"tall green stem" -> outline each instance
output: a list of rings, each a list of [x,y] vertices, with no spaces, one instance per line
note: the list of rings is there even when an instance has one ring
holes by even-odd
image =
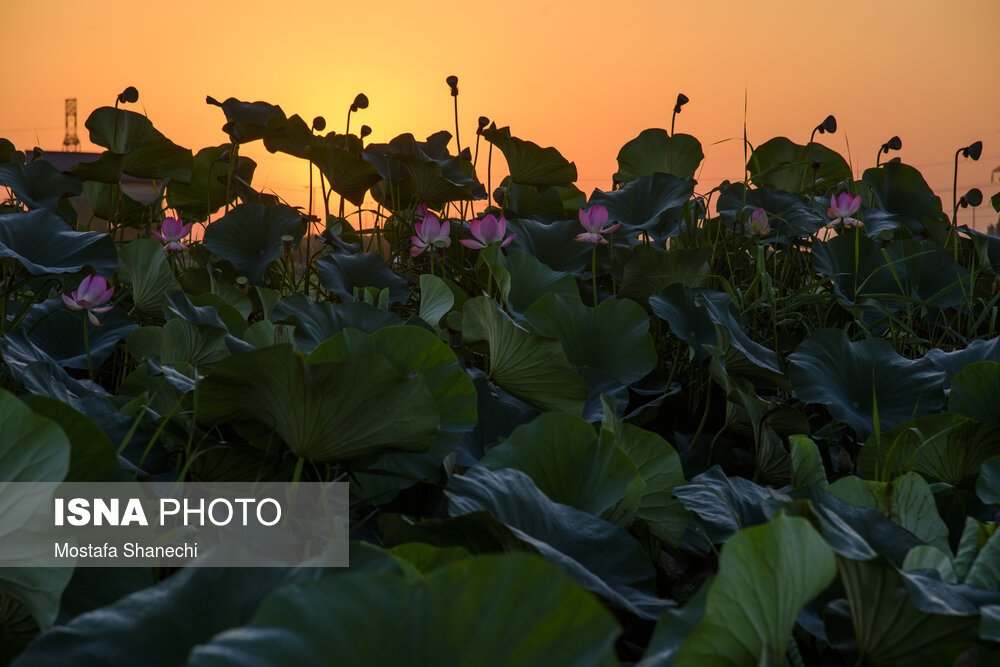
[[[597,246],[595,243],[592,247],[592,256],[591,260],[592,278],[593,306],[596,308],[598,304],[597,279]]]
[[[92,365],[91,352],[89,337],[89,322],[88,313],[84,311],[83,322],[83,334],[85,349],[87,363],[88,377],[93,382],[94,376]]]

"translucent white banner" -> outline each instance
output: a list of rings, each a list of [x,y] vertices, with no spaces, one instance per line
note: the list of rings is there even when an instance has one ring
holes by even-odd
[[[42,483],[0,482],[0,567],[110,567],[151,566],[271,567],[300,566],[339,567],[348,566],[349,500],[347,483],[189,483],[163,482],[93,483]]]

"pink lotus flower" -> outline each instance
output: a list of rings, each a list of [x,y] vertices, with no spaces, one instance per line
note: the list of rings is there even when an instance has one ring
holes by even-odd
[[[95,326],[102,326],[95,313],[106,313],[113,309],[113,305],[106,305],[111,299],[115,290],[102,275],[92,275],[84,278],[79,285],[78,289],[73,291],[69,297],[63,292],[62,299],[67,308],[76,311],[86,311],[89,320]]]
[[[151,236],[164,243],[166,252],[181,252],[187,249],[187,246],[181,241],[189,235],[192,227],[191,223],[185,224],[179,219],[171,217],[166,217],[163,221],[159,232],[153,231]]]
[[[603,235],[612,233],[620,227],[620,223],[615,223],[611,225],[606,225],[608,218],[608,210],[604,207],[597,204],[587,209],[579,209],[579,215],[580,223],[586,231],[575,237],[577,241],[593,244],[608,244],[607,240]]]
[[[502,216],[498,219],[492,214],[487,214],[483,218],[473,220],[469,223],[470,232],[474,239],[463,239],[459,242],[464,246],[476,250],[484,249],[496,243],[501,242],[501,247],[507,247],[516,237],[516,233],[506,237],[506,219]]]
[[[833,220],[827,224],[828,229],[842,222],[847,227],[859,227],[863,226],[863,222],[852,217],[850,217],[860,209],[861,199],[860,195],[852,197],[847,191],[831,197],[828,214]]]
[[[427,212],[419,222],[415,223],[414,227],[415,235],[411,236],[412,246],[410,250],[411,257],[415,257],[432,248],[443,249],[451,246],[450,229],[450,222],[446,220],[442,223],[435,214]]]
[[[762,208],[757,207],[753,210],[749,218],[749,229],[752,235],[763,236],[770,232],[770,226],[768,217],[766,211]]]

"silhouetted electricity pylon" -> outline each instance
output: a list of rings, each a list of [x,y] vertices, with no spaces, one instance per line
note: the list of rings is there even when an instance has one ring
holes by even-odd
[[[77,136],[76,128],[77,128],[77,98],[69,98],[65,100],[65,130],[66,132],[63,144],[64,151],[80,151],[80,142]]]

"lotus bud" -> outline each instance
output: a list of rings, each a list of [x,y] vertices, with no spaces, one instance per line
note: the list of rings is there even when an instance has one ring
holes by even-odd
[[[822,134],[825,133],[834,134],[837,129],[837,123],[836,118],[832,115],[828,115],[820,125],[816,128],[818,132]]]
[[[899,136],[893,136],[885,143],[886,147],[890,150],[899,150],[902,148],[902,144],[901,140]]]
[[[749,229],[751,233],[756,236],[762,236],[767,235],[770,231],[770,226],[768,217],[766,211],[762,208],[757,207],[753,210],[749,218]]]
[[[486,127],[490,124],[490,119],[484,116],[479,116],[478,123],[477,134],[481,135]]]
[[[458,77],[454,75],[451,75],[446,78],[446,82],[450,89],[452,97],[458,96]]]
[[[688,97],[683,93],[679,93],[677,96],[675,106],[673,110],[675,114],[679,114],[681,112],[681,108],[685,105],[690,101]]]
[[[313,119],[312,124],[312,130],[321,132],[326,129],[326,122],[324,116],[318,116]]]
[[[362,139],[372,134],[372,128],[367,125],[362,125],[360,132],[360,136]]]

